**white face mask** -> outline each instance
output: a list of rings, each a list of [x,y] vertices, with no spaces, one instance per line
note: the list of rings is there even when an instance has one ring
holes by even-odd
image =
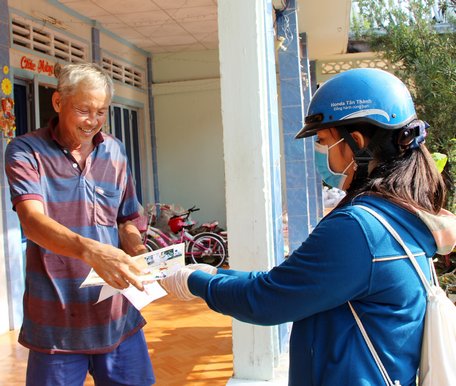
[[[341,173],[334,172],[331,168],[329,164],[329,150],[345,140],[342,138],[331,146],[326,145],[322,145],[315,141],[315,161],[317,169],[324,182],[330,186],[335,188],[342,189],[343,186],[347,177],[345,173],[354,162],[353,158],[351,162]]]

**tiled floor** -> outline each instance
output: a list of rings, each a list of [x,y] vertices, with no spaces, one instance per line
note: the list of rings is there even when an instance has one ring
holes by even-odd
[[[232,374],[232,351],[231,318],[210,311],[203,301],[198,299],[190,302],[181,302],[172,296],[168,295],[152,303],[142,310],[148,323],[144,329],[157,380],[156,386],[225,386]],[[0,335],[0,386],[24,386],[24,381],[27,356],[28,351],[17,343],[17,332],[13,331],[6,334]],[[88,378],[84,386],[93,386],[93,381]]]

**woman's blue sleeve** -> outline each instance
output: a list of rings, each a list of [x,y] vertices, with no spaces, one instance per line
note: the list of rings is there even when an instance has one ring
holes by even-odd
[[[359,224],[349,213],[335,213],[327,219],[322,220],[303,244],[286,260],[266,273],[230,271],[227,275],[222,273],[212,276],[197,270],[189,277],[189,287],[192,293],[203,298],[211,309],[249,323],[264,325],[271,325],[296,321],[338,306],[353,298],[367,293],[369,288],[372,264],[372,258],[366,238]]]

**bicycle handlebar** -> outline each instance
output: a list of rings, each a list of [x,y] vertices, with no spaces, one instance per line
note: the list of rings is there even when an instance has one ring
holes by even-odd
[[[201,208],[196,208],[196,206],[190,207],[192,208],[187,209],[187,211],[181,214],[174,215],[169,219],[172,219],[180,217],[184,217],[188,218],[191,213],[194,212],[201,210],[199,209]]]

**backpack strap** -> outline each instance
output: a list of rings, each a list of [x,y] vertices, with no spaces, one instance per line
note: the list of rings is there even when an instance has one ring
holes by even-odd
[[[431,284],[428,281],[418,263],[415,257],[399,235],[393,227],[379,214],[374,210],[366,206],[362,205],[354,205],[359,207],[368,212],[372,215],[381,223],[382,223],[395,239],[403,248],[412,264],[417,272],[428,294],[432,294]],[[438,281],[437,276],[434,265],[431,262],[430,268],[432,275],[432,281],[434,285],[438,285]]]
[[[402,239],[393,227],[379,214],[374,210],[369,207],[362,205],[354,205],[366,211],[375,217],[391,234],[395,239],[403,248],[419,276],[428,294],[432,293],[431,285],[426,278],[415,257]],[[400,386],[400,382],[396,379],[393,383],[387,372],[370,339],[360,319],[352,305],[351,302],[348,302],[350,309],[366,343],[381,373],[386,385],[391,386]],[[435,269],[432,263],[431,264],[432,280],[438,283]]]
[[[358,315],[350,302],[347,302],[350,308],[355,320],[368,347],[374,359],[387,386],[400,386],[400,382],[396,380],[394,383],[392,381],[375,349],[361,321]]]

